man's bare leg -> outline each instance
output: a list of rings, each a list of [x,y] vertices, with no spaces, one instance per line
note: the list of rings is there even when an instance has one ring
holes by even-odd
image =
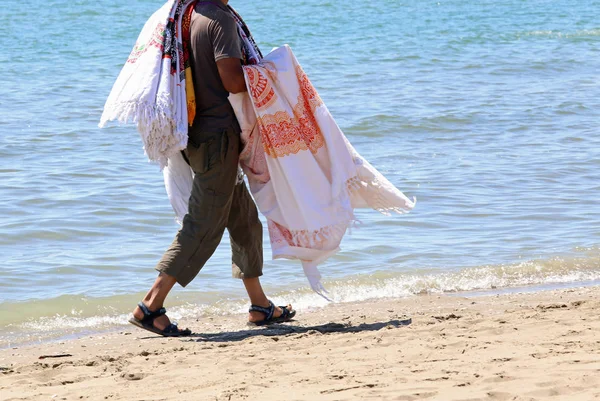
[[[153,285],[145,297],[142,302],[147,306],[149,310],[153,312],[163,307],[164,302],[171,289],[172,289],[176,282],[175,278],[164,273],[160,273]],[[154,320],[154,327],[160,330],[164,330],[171,323],[169,319],[166,315],[162,315]],[[144,314],[138,305],[134,310],[133,314],[136,319],[141,320],[144,318]]]
[[[252,305],[262,306],[268,308],[269,306],[269,301],[263,290],[259,280],[259,278],[248,278],[242,280],[246,289]],[[264,314],[259,312],[249,312],[249,322],[255,322],[264,320],[265,318]],[[282,312],[281,308],[275,307],[274,317],[278,317],[281,316]],[[292,306],[287,304],[286,308],[292,311]]]

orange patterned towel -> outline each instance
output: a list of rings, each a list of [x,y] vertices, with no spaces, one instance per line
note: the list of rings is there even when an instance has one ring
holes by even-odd
[[[245,147],[239,160],[248,177],[252,193],[261,212],[267,219],[272,249],[274,258],[300,259],[313,289],[320,288],[320,275],[315,266],[338,251],[343,236],[354,217],[353,208],[369,207],[386,214],[392,211],[402,214],[409,211],[416,205],[357,153],[337,125],[289,47],[283,46],[273,51],[257,64],[244,66],[248,93],[229,97],[243,130],[242,137]]]

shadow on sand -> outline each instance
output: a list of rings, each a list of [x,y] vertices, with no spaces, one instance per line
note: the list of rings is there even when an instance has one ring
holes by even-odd
[[[268,336],[266,337],[308,333],[306,334],[347,333],[356,332],[377,331],[388,327],[392,327],[396,328],[409,325],[413,322],[411,318],[401,319],[396,319],[385,322],[369,323],[364,323],[357,325],[338,323],[333,322],[314,326],[297,326],[282,324],[275,324],[258,328],[237,331],[214,333],[194,333],[190,341],[207,342],[230,342],[239,341],[258,336]]]

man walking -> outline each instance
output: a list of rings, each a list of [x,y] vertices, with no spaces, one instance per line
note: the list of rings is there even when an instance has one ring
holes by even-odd
[[[207,0],[197,2],[192,13],[190,28],[190,57],[196,102],[196,115],[188,134],[189,138],[184,157],[194,172],[194,178],[188,212],[183,221],[182,227],[156,267],[160,274],[142,302],[135,308],[131,322],[137,326],[165,336],[180,336],[192,334],[190,330],[182,330],[170,322],[163,305],[167,295],[177,282],[184,287],[192,281],[216,249],[226,227],[231,237],[233,276],[242,279],[251,302],[249,321],[255,324],[264,324],[289,320],[296,314],[290,305],[286,307],[276,307],[268,300],[259,281],[263,265],[262,228],[255,205],[244,182],[238,179],[238,160],[241,149],[240,128],[228,99],[229,93],[238,93],[247,91],[241,62],[243,58],[242,45],[236,21],[227,6],[228,0]]]

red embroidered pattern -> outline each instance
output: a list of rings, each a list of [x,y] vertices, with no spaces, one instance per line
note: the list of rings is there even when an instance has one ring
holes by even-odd
[[[272,157],[282,157],[304,151],[309,150],[314,154],[325,145],[324,138],[317,125],[312,114],[307,114],[305,106],[303,102],[299,102],[294,109],[294,115],[290,116],[287,112],[280,112],[258,118],[259,127],[263,142],[263,146],[266,154]]]
[[[297,103],[293,108],[292,115],[285,111],[279,111],[273,114],[265,114],[257,118],[263,143],[265,153],[273,158],[296,154],[301,151],[309,150],[314,154],[325,145],[325,140],[315,119],[314,113],[317,107],[322,106],[322,101],[301,67],[297,65],[296,70],[300,91]],[[277,98],[267,78],[256,68],[248,68],[248,75],[253,100],[257,108],[267,107],[273,103]]]
[[[139,58],[142,55],[151,47],[155,47],[163,51],[163,44],[164,40],[165,28],[166,28],[164,24],[158,24],[150,39],[147,43],[141,45],[135,44],[133,49],[126,63],[135,63]]]
[[[247,69],[247,73],[250,83],[251,93],[255,106],[259,109],[269,107],[276,99],[274,91],[268,79],[255,68],[250,66]]]
[[[314,113],[317,108],[323,104],[322,100],[300,65],[298,64],[295,69],[297,78],[299,83],[302,96],[310,107],[311,113]]]
[[[268,226],[271,239],[271,242],[276,243],[285,243],[291,246],[296,247],[318,249],[325,249],[328,244],[328,240],[323,235],[329,231],[329,227],[324,227],[319,230],[310,231],[308,230],[296,230],[295,233],[297,239],[294,241],[294,234],[290,230],[279,224],[271,220],[268,220]]]

